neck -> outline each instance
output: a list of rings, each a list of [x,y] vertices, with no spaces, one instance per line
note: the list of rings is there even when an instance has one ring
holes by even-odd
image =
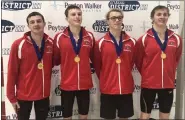
[[[81,26],[77,27],[71,26],[69,26],[70,30],[72,33],[74,37],[79,37],[80,29],[81,31]]]
[[[155,31],[159,34],[165,34],[166,28],[167,30],[166,26],[158,26],[154,24],[153,27]]]
[[[32,32],[31,31],[31,36],[36,43],[40,43],[42,41],[44,34],[45,33],[40,34],[36,34]]]
[[[121,30],[113,30],[111,29],[109,30],[112,35],[114,36],[117,41],[119,41],[120,40]]]

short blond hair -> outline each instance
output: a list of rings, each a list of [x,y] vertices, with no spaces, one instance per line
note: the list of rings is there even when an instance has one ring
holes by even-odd
[[[106,14],[105,18],[107,19],[105,20],[108,20],[111,12],[118,12],[122,14],[123,17],[123,11],[119,9],[113,8],[115,9],[110,9]]]

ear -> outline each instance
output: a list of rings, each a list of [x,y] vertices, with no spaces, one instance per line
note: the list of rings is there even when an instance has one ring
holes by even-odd
[[[151,18],[152,22],[154,22],[154,17]]]
[[[109,26],[109,20],[106,20],[106,22]]]
[[[30,30],[29,24],[27,24],[27,26]]]
[[[65,20],[68,22],[68,18],[66,16]]]
[[[44,26],[46,26],[46,22],[44,22]]]

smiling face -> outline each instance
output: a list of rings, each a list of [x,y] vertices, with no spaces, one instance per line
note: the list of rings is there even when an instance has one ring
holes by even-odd
[[[153,20],[153,24],[154,24],[158,26],[166,26],[169,16],[167,9],[158,9],[157,11],[156,9],[154,15],[152,19]]]
[[[68,20],[69,25],[77,27],[80,27],[82,22],[82,11],[80,9],[74,8],[75,9],[70,9],[68,12],[68,16],[66,18],[67,22]]]
[[[33,16],[32,16],[28,18],[28,26],[31,32],[35,34],[40,34],[44,33],[45,22],[44,21],[41,16],[37,15]]]
[[[124,17],[122,12],[118,11],[110,11],[112,12],[108,13],[107,18],[107,22],[109,26],[110,29],[113,30],[121,30],[122,28],[123,19]]]

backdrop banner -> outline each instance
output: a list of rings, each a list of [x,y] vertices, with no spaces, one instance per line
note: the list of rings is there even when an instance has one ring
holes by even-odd
[[[4,72],[4,85],[5,103],[6,119],[13,119],[17,118],[12,106],[8,100],[6,96],[7,72],[7,67],[10,49],[13,42],[17,39],[23,36],[23,34],[29,30],[27,26],[26,18],[30,12],[37,11],[44,15],[46,23],[45,32],[50,35],[50,37],[54,38],[55,34],[63,30],[68,24],[65,18],[64,12],[67,7],[72,4],[79,6],[82,10],[83,14],[83,20],[82,24],[86,29],[94,34],[96,40],[102,37],[107,30],[108,26],[105,20],[105,16],[109,9],[113,8],[117,8],[121,9],[124,13],[124,30],[131,36],[136,39],[143,35],[147,30],[152,27],[151,23],[150,14],[152,9],[159,4],[167,6],[170,10],[171,15],[169,18],[167,27],[172,30],[178,33],[179,27],[179,17],[180,1],[120,1],[114,0],[110,1],[51,1],[2,1],[2,18],[1,22],[2,40],[2,48]],[[59,66],[55,66],[52,70],[52,78],[51,83],[50,110],[48,114],[48,118],[62,118],[61,101],[59,85],[62,78],[60,74],[60,70]],[[91,96],[89,118],[92,119],[100,119],[100,102],[99,81],[92,67],[92,74],[94,87],[90,90]],[[140,114],[140,79],[142,78],[134,66],[133,71],[133,75],[135,83],[135,89],[133,94],[134,104],[134,116],[130,117],[133,119],[138,119]],[[159,107],[158,98],[156,97],[153,107],[151,118],[158,119]],[[78,118],[78,108],[75,100],[73,111],[73,118]],[[174,98],[173,106],[171,111],[170,118],[173,119],[175,114],[175,93]],[[35,116],[34,109],[32,109],[31,116],[30,118],[34,120]],[[176,93],[176,91],[173,92]]]

